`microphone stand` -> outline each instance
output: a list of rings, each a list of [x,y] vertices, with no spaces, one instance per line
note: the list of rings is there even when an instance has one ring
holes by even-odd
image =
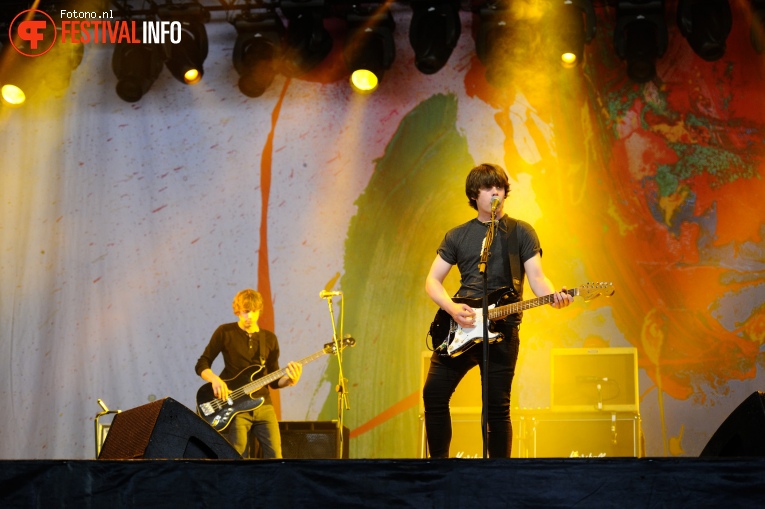
[[[339,379],[335,389],[338,394],[338,458],[342,458],[342,454],[344,450],[344,410],[350,410],[350,407],[346,385],[347,380],[344,376],[342,364],[342,357],[343,351],[340,339],[343,337],[344,307],[344,295],[341,294],[340,323],[340,332],[338,335],[334,314],[334,310],[332,300],[332,295],[327,296],[328,307],[331,319],[333,331],[333,342],[336,356],[338,361]]]
[[[489,331],[488,308],[488,276],[487,272],[490,247],[494,239],[496,226],[495,222],[496,212],[496,208],[493,204],[491,212],[491,221],[484,241],[479,263],[479,271],[482,275],[483,290],[482,305],[483,337],[482,382],[482,420],[483,454],[484,459],[488,458],[488,372],[489,350],[489,340],[488,335]]]
[[[110,414],[117,414],[121,413],[121,410],[110,410],[100,398],[96,401],[103,410],[104,411],[98,413],[95,417],[95,442],[96,458],[98,460],[105,437],[105,430],[107,426],[100,423],[99,420],[103,417]]]

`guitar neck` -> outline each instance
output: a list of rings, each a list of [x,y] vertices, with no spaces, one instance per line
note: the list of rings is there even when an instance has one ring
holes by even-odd
[[[488,318],[491,320],[498,320],[507,317],[507,316],[540,306],[552,303],[554,302],[554,294],[550,294],[545,296],[493,308],[488,311]],[[575,288],[564,292],[574,297],[579,295],[579,288]]]
[[[286,368],[283,368],[275,372],[274,372],[247,384],[241,388],[246,393],[250,393],[263,387],[282,377],[287,374]],[[304,365],[313,361],[328,353],[323,349],[298,361],[299,364]]]

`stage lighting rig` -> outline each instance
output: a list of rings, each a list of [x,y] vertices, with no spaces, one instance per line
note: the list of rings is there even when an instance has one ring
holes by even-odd
[[[523,42],[517,32],[517,24],[510,11],[507,1],[488,2],[478,10],[479,22],[476,34],[476,54],[479,60],[485,67],[485,76],[488,83],[499,88],[506,86],[510,80],[515,59],[514,54],[520,49]]]
[[[29,99],[49,95],[60,97],[64,94],[69,85],[72,73],[81,63],[84,51],[82,43],[59,44],[51,46],[46,52],[36,57],[22,56],[14,50],[9,38],[9,34],[5,31],[0,38],[4,39],[0,44],[3,50],[0,54],[0,87],[2,87],[2,100],[6,105],[19,106]],[[15,41],[16,48],[23,52],[29,52],[33,51],[22,38]],[[54,26],[48,26],[46,30],[46,41],[53,36]]]
[[[389,69],[395,58],[395,47],[393,37],[395,23],[387,6],[383,4],[374,9],[363,9],[358,7],[346,17],[349,31],[344,48],[344,58],[347,66],[351,73],[351,86],[360,93],[370,93],[376,89],[383,76],[385,71]]]
[[[568,68],[575,67],[583,61],[585,44],[590,42],[594,38],[596,31],[596,17],[592,0],[563,0],[558,6],[553,8],[553,13],[555,32],[554,37],[556,51],[562,65]]]
[[[260,97],[272,83],[279,69],[283,51],[283,44],[285,29],[282,20],[274,10],[258,13],[249,13],[237,16],[233,22],[237,35],[233,53],[233,65],[240,76],[238,84],[240,91],[249,97]]]
[[[159,76],[168,57],[166,46],[159,44],[133,44],[122,42],[115,45],[112,61],[112,69],[117,79],[116,92],[119,97],[127,102],[136,102],[142,98]]]
[[[197,3],[187,3],[183,4],[166,4],[158,7],[157,12],[158,17],[164,21],[178,21],[181,25],[180,44],[169,44],[169,57],[166,62],[166,66],[175,79],[185,84],[194,84],[199,82],[204,74],[203,64],[208,54],[208,41],[206,29],[204,24],[210,20],[209,12]]]
[[[312,70],[324,60],[331,51],[333,44],[332,38],[323,23],[326,9],[325,0],[285,0],[280,3],[281,11],[288,20],[282,66],[284,74],[291,77],[299,77]]]
[[[656,75],[656,62],[666,51],[668,43],[668,31],[664,16],[664,0],[618,0],[616,10],[616,23],[614,31],[614,46],[616,54],[622,59],[627,61],[627,74],[634,82],[643,83],[650,81]]]
[[[680,0],[677,9],[677,23],[681,33],[685,37],[696,54],[705,60],[710,61],[718,60],[724,55],[726,47],[726,40],[731,31],[732,25],[732,15],[729,0]]]
[[[461,31],[461,21],[459,15],[459,0],[411,0],[411,7],[413,12],[409,31],[409,41],[415,53],[415,65],[419,71],[425,74],[434,74],[444,67],[452,53],[458,41]]]

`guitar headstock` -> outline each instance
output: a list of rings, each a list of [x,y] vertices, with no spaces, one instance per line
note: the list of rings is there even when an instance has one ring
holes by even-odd
[[[341,350],[346,348],[355,346],[356,341],[353,337],[347,336],[340,341],[340,346]],[[325,353],[330,354],[337,354],[335,343],[334,342],[330,342],[325,344],[323,349]]]
[[[588,301],[602,295],[608,297],[612,296],[615,292],[615,289],[612,283],[608,282],[598,282],[596,283],[587,283],[578,287],[578,295],[586,301]]]

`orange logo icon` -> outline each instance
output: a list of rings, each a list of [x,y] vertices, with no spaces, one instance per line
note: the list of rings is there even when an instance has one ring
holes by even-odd
[[[10,26],[9,33],[11,43],[16,51],[24,56],[35,57],[40,56],[46,53],[52,48],[56,38],[56,32],[54,20],[47,13],[38,10],[30,9],[20,13],[15,17]],[[47,19],[33,19],[36,14],[43,14]],[[16,44],[19,40],[24,41],[29,44]],[[53,31],[47,31],[49,21]]]

